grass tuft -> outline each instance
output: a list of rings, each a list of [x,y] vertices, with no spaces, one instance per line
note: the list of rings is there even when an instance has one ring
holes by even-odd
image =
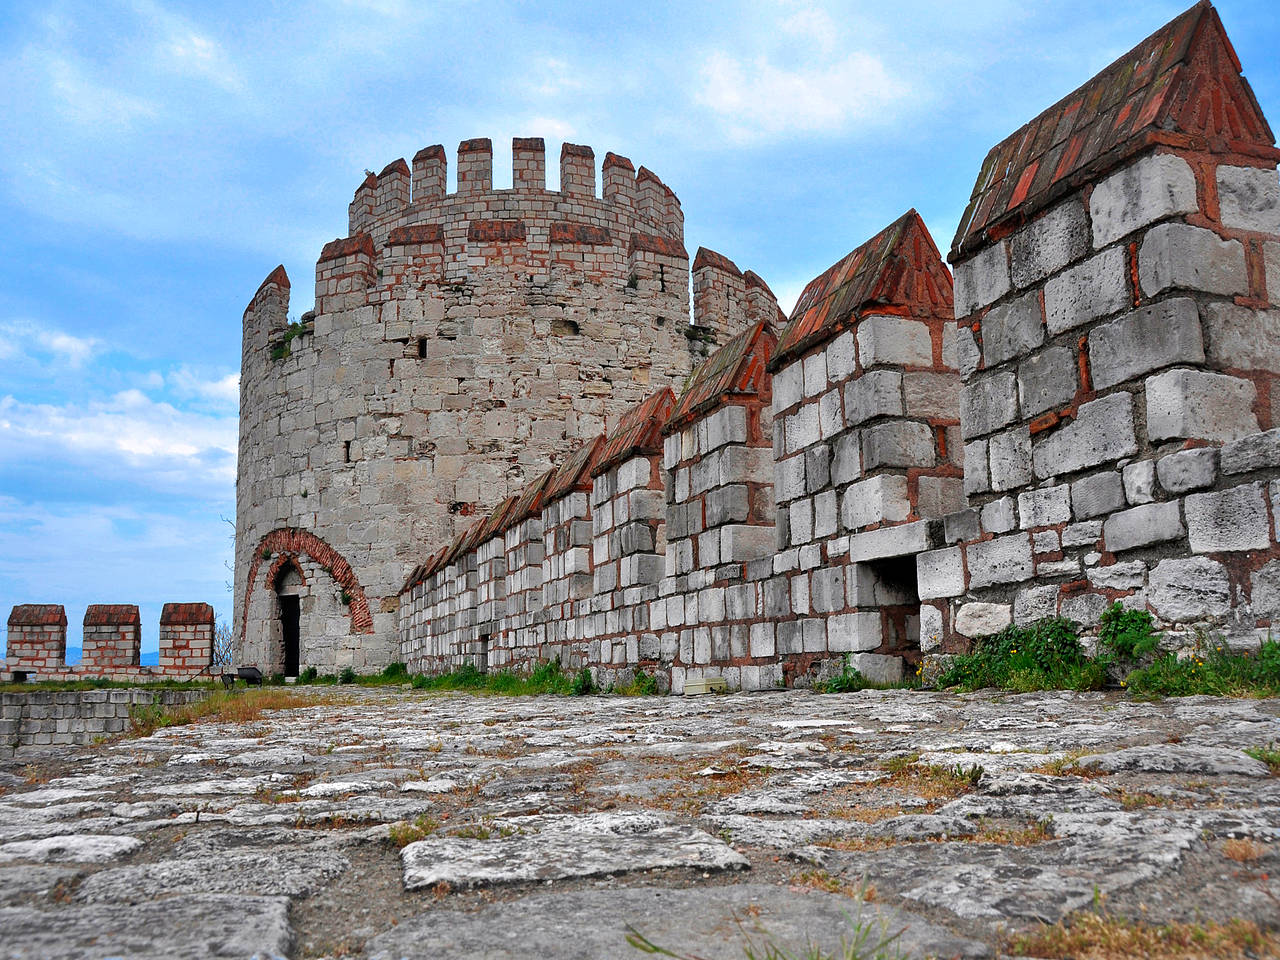
[[[317,704],[314,698],[278,688],[261,688],[256,690],[238,691],[216,691],[203,701],[166,708],[159,704],[137,707],[130,711],[132,726],[126,737],[137,738],[149,736],[158,729],[201,722],[248,722],[260,719],[265,711],[311,706]]]
[[[1239,919],[1220,922],[1152,924],[1103,913],[1083,913],[1052,926],[1045,926],[1033,933],[1013,937],[1007,948],[1009,954],[1056,960],[1140,960],[1157,957],[1167,960],[1188,960],[1206,958],[1217,960],[1243,960],[1248,957],[1275,956],[1280,943],[1274,934],[1262,931],[1255,923]]]

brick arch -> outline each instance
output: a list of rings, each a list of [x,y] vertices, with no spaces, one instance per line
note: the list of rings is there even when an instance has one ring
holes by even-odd
[[[281,554],[270,569],[268,583],[279,573],[280,568],[300,555],[306,555],[326,570],[349,597],[349,614],[353,633],[373,634],[374,628],[368,600],[349,563],[331,546],[311,532],[292,528],[277,528],[264,536],[255,548],[247,582],[241,628],[242,641],[246,634],[249,608],[259,569],[264,559],[264,553]]]
[[[308,582],[305,573],[297,561],[297,556],[292,553],[281,553],[274,561],[268,571],[265,581],[273,590],[279,578],[283,573],[285,567],[292,567],[302,581],[302,585],[306,586]]]

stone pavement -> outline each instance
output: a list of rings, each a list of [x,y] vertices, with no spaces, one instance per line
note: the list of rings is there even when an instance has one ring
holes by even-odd
[[[6,958],[315,957],[640,957],[625,941],[630,927],[664,946],[710,958],[741,957],[744,934],[798,948],[809,939],[832,950],[860,916],[913,957],[993,957],[1006,933],[1101,903],[1115,914],[1163,920],[1246,918],[1274,928],[1279,919],[1280,781],[1242,748],[1280,741],[1280,702],[1190,698],[1145,705],[1102,693],[950,694],[898,691],[822,696],[802,691],[696,698],[499,698],[343,688],[307,691],[315,705],[265,714],[259,721],[170,727],[146,738],[22,757],[0,767],[0,955]]]

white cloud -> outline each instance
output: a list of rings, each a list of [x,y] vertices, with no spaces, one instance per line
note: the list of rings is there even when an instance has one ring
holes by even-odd
[[[44,355],[56,363],[60,362],[74,368],[80,368],[99,347],[99,340],[91,337],[78,337],[55,329],[45,328],[28,320],[0,321],[0,358],[29,357],[33,354]]]
[[[881,59],[869,53],[855,52],[835,61],[813,65],[779,66],[763,55],[747,61],[719,51],[709,55],[702,68],[703,88],[697,99],[719,117],[731,139],[741,142],[790,134],[840,133],[853,123],[878,119],[889,106],[904,99],[911,90],[909,83],[892,75]]]
[[[211,379],[200,376],[188,367],[184,366],[171,372],[167,379],[168,386],[180,395],[199,398],[221,406],[234,408],[238,407],[239,397],[240,373],[231,373]]]

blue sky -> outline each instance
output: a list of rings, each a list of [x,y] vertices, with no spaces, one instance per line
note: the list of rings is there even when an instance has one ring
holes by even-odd
[[[654,169],[683,200],[687,247],[708,246],[761,273],[788,308],[806,281],[911,206],[917,207],[945,251],[988,148],[1185,8],[1188,2],[777,3],[413,3],[394,0],[323,0],[311,3],[0,3],[0,377],[0,616],[19,601],[65,603],[74,644],[88,602],[134,602],[142,605],[145,649],[155,649],[159,608],[166,600],[207,600],[228,617],[240,315],[260,281],[281,261],[293,280],[295,318],[310,307],[315,258],[323,242],[346,233],[346,205],[363,174],[431,143],[493,137],[496,186],[510,185],[510,137],[543,136],[554,159],[564,139],[623,154]],[[1280,124],[1280,16],[1271,0],[1223,0],[1218,8],[1264,111]]]

